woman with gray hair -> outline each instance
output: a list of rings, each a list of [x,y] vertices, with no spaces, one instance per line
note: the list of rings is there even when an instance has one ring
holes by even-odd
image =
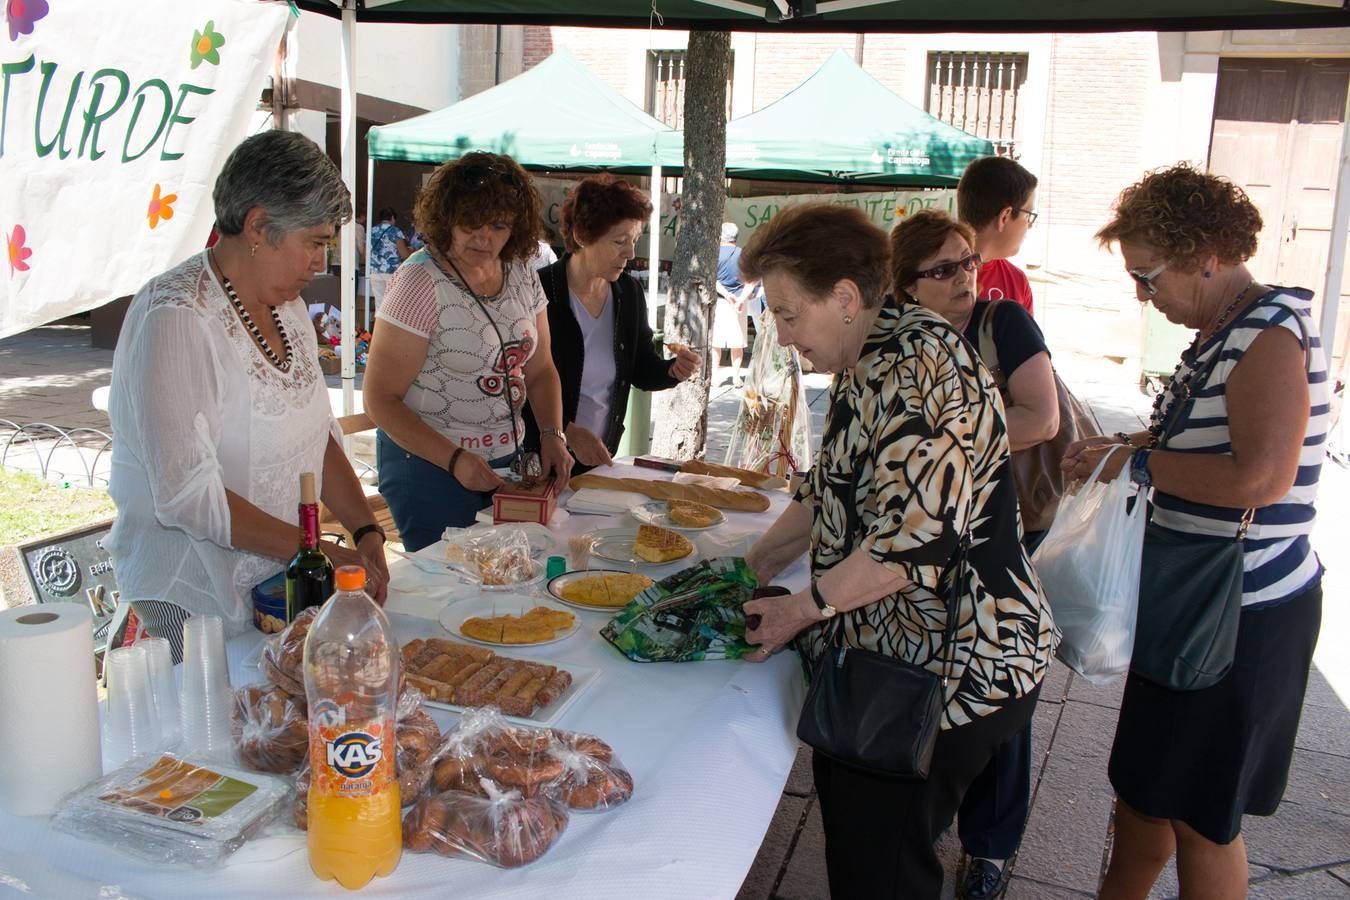
[[[382,601],[387,580],[383,536],[339,440],[300,292],[323,265],[325,248],[337,227],[351,219],[351,197],[334,165],[316,144],[299,134],[271,131],[248,138],[231,153],[213,188],[219,242],[147,282],[132,300],[115,354],[109,412],[114,434],[109,491],[119,511],[107,543],[123,594],[148,629],[178,644],[181,621],[194,614],[220,614],[229,630],[244,630],[251,618],[250,590],[282,569],[296,549],[300,473],[313,472],[320,498],[357,539],[355,549],[325,543],[322,548],[335,565],[364,565],[371,593]]]

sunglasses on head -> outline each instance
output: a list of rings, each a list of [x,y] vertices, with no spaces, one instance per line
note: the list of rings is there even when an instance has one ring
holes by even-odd
[[[466,160],[455,170],[459,180],[470,187],[481,187],[494,180],[500,180],[519,188],[519,180],[514,170],[501,160],[487,157],[478,157]]]
[[[971,253],[956,261],[940,264],[924,271],[917,272],[915,276],[916,280],[920,278],[928,278],[939,281],[953,278],[959,269],[963,269],[967,272],[973,272],[982,264],[982,259],[979,253]]]
[[[1167,269],[1168,264],[1164,262],[1151,271],[1144,273],[1133,270],[1127,270],[1127,272],[1132,279],[1151,296],[1156,295],[1157,289],[1153,282],[1161,273]]]

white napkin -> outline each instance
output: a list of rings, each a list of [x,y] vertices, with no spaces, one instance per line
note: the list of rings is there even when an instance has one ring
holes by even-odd
[[[626,512],[634,506],[646,501],[645,495],[627,491],[593,488],[581,488],[573,493],[566,501],[567,509],[578,512],[601,513],[619,513]]]
[[[701,474],[680,472],[675,474],[673,479],[674,483],[697,485],[706,487],[730,490],[742,490],[742,486],[738,478],[706,475]]]

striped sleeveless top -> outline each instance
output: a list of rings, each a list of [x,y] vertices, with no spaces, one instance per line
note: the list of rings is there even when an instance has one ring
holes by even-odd
[[[1310,315],[1310,291],[1282,288],[1265,295],[1239,319],[1209,339],[1197,352],[1186,351],[1173,378],[1204,371],[1215,354],[1220,354],[1216,366],[1203,383],[1191,383],[1191,398],[1161,448],[1175,452],[1218,454],[1231,453],[1226,394],[1226,380],[1258,335],[1267,328],[1281,327],[1290,331],[1306,348],[1310,410],[1295,482],[1289,492],[1277,502],[1257,509],[1244,542],[1243,607],[1271,604],[1291,599],[1314,586],[1324,571],[1308,539],[1315,520],[1315,502],[1330,417],[1330,399],[1326,363],[1317,329]],[[1195,503],[1155,490],[1153,521],[1163,527],[1190,533],[1235,537],[1244,510]]]

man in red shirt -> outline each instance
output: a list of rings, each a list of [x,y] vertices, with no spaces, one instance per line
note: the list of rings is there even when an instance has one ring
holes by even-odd
[[[969,787],[958,812],[958,834],[966,855],[965,871],[956,891],[960,900],[997,900],[1007,887],[1007,864],[1020,845],[1029,809],[1030,791],[1031,736],[1029,726],[996,749],[993,759]],[[1033,314],[1033,298],[1027,275],[1006,259],[1018,253],[1029,229],[1035,220],[1036,177],[1011,158],[994,156],[977,159],[965,169],[957,189],[958,216],[975,230],[974,249],[984,260],[977,274],[977,301],[1012,299]]]
[[[989,156],[972,162],[963,174],[957,189],[958,215],[977,232],[974,250],[985,260],[977,274],[977,299],[1013,299],[1034,315],[1032,292],[1029,281],[1024,272],[1007,260],[1018,253],[1029,229],[1035,221],[1036,177],[1010,157]]]

